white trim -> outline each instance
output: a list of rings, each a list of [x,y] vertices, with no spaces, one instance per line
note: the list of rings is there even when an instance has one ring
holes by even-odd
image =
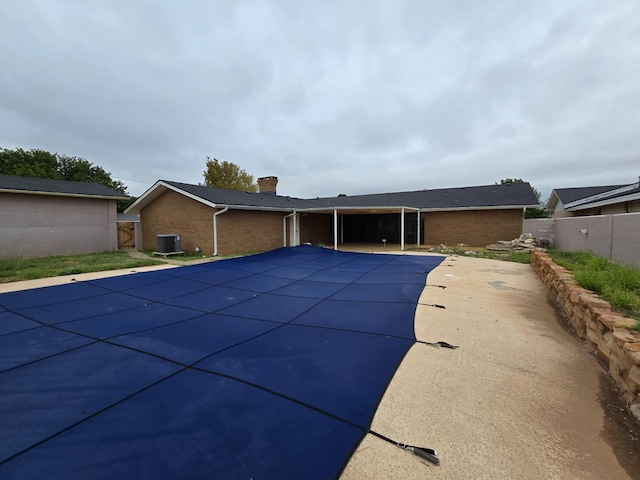
[[[588,203],[588,206],[585,205],[582,209],[611,204],[614,203],[621,203],[621,201],[629,201],[627,200],[620,200],[628,197],[628,196],[609,198],[612,196],[633,190],[639,187],[639,182],[598,194],[576,200],[565,204],[565,209],[568,210],[572,209]],[[630,196],[633,197],[640,194],[632,195]],[[599,203],[598,200],[602,200]],[[579,207],[574,209],[580,209]]]
[[[631,194],[619,197],[605,199],[591,203],[579,204],[577,202],[573,202],[570,204],[565,205],[565,210],[570,211],[575,211],[582,210],[604,206],[618,204],[636,200],[640,200],[640,193]]]

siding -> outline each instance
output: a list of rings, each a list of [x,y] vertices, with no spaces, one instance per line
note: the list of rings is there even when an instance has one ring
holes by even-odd
[[[0,198],[0,258],[23,257],[35,257],[92,253],[117,250],[116,200],[93,199],[45,195],[13,194],[1,193]]]

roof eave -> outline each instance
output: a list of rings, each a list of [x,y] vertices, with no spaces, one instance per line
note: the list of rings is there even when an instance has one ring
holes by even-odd
[[[133,203],[123,212],[126,214],[133,213],[139,214],[141,209],[148,205],[152,201],[168,190],[171,190],[213,208],[217,208],[219,206],[212,202],[206,200],[198,196],[163,181],[159,180],[151,187],[146,191]]]
[[[455,207],[444,207],[434,208],[428,207],[419,209],[422,212],[427,212],[450,211],[459,211],[463,210],[467,211],[472,210],[512,210],[516,209],[521,210],[525,208],[539,208],[538,204],[531,204],[527,205],[511,205],[489,206],[477,206]]]
[[[565,210],[570,210],[581,205],[585,205],[588,204],[593,206],[594,203],[605,202],[611,197],[638,188],[639,184],[635,183],[623,187],[587,197],[567,203],[565,206]],[[617,201],[612,203],[618,203]]]
[[[590,203],[585,203],[571,206],[571,204],[565,206],[565,210],[570,211],[577,211],[600,207],[610,205],[628,202],[629,201],[640,200],[640,193],[636,193],[634,194],[597,201],[594,201]]]
[[[26,190],[12,189],[0,188],[0,192],[4,193],[25,194],[35,195],[52,196],[68,197],[85,198],[97,199],[112,200],[125,200],[130,197],[124,196],[118,196],[98,195],[75,193],[55,192],[51,192],[32,190]]]

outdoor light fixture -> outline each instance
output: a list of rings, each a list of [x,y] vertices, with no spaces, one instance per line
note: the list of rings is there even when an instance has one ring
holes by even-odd
[[[581,229],[580,232],[582,234],[586,234],[584,235],[588,234],[588,229]]]

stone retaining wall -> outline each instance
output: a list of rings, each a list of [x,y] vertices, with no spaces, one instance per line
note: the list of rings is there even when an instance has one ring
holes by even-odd
[[[552,293],[579,337],[585,341],[588,351],[595,355],[601,364],[607,369],[622,392],[623,396],[630,406],[633,413],[640,421],[640,331],[631,330],[636,321],[611,310],[611,305],[594,293],[577,285],[570,271],[555,264],[548,253],[537,251],[531,251],[531,265]]]

